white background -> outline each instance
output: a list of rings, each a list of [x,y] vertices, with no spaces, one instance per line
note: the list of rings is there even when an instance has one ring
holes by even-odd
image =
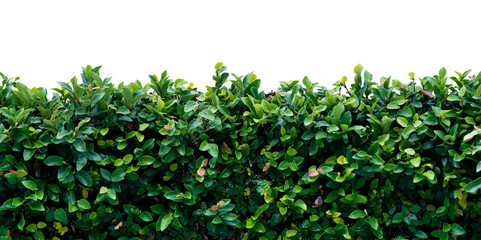
[[[167,69],[172,79],[182,78],[205,90],[205,85],[213,85],[214,64],[222,60],[229,71],[241,75],[254,71],[262,81],[261,89],[268,90],[278,88],[278,81],[299,80],[307,75],[312,81],[328,87],[346,74],[352,83],[354,65],[360,63],[378,79],[382,76],[389,76],[402,81],[408,81],[407,72],[415,72],[417,77],[436,74],[441,67],[446,67],[449,74],[470,69],[477,74],[481,69],[481,30],[480,5],[473,1],[387,1],[265,1],[261,0],[223,1],[98,1],[50,1],[0,1],[0,71],[10,77],[21,76],[21,81],[32,87],[57,87],[58,80],[67,82],[75,75],[79,76],[82,66],[89,64],[93,66],[102,65],[101,77],[112,76],[115,83],[139,80],[147,84],[149,74],[160,74]]]

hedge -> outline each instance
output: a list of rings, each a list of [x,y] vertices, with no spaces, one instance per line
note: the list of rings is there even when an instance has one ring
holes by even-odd
[[[353,83],[348,86],[345,76],[329,89],[309,80],[282,82],[277,90],[266,93],[259,90],[261,82],[253,73],[242,76],[227,73],[223,62],[215,65],[214,83],[204,94],[182,79],[172,80],[165,71],[160,76],[150,75],[150,83],[143,85],[140,81],[115,86],[109,79],[99,77],[100,67],[84,67],[80,80],[74,77],[67,83],[60,82],[50,99],[45,88],[28,88],[16,78],[7,78],[4,74],[0,94],[0,239],[377,239],[481,239],[481,202],[478,190],[481,186],[481,74],[469,76],[470,71],[456,74],[449,83],[444,67],[437,75],[416,79],[412,72],[407,83],[382,77],[377,81],[360,65],[355,66]]]

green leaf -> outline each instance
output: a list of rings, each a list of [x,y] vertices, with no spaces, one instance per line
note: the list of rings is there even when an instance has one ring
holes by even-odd
[[[281,212],[281,215],[285,215],[287,212],[287,207],[283,207],[279,208],[279,210],[280,214]]]
[[[199,148],[199,150],[204,151],[208,151],[210,148],[211,146],[205,139],[201,144]]]
[[[421,158],[419,157],[415,157],[417,158],[414,158],[410,160],[411,164],[415,167],[419,167],[421,162]]]
[[[143,155],[138,158],[138,160],[140,165],[151,165],[155,160],[156,159],[151,156],[147,155]]]
[[[364,218],[366,215],[364,211],[360,210],[356,210],[352,212],[349,216],[349,218],[354,219]]]
[[[433,171],[432,170],[428,170],[428,171],[422,174],[423,175],[427,177],[428,179],[433,180],[435,177],[435,175]]]
[[[27,231],[33,233],[37,231],[37,225],[33,223],[29,224],[26,228]]]
[[[79,152],[87,152],[86,146],[84,141],[79,139],[76,139],[73,144],[75,149]]]
[[[290,156],[295,156],[297,154],[297,150],[291,147],[289,147],[287,151],[287,154]]]
[[[403,150],[408,154],[412,156],[413,155],[415,155],[415,153],[414,149],[410,148],[407,148]]]
[[[110,128],[102,128],[100,131],[101,135],[104,136],[108,133],[109,129]]]
[[[219,224],[223,222],[223,220],[220,216],[216,216],[211,222],[213,223],[211,224]]]
[[[67,221],[67,216],[65,210],[63,208],[59,208],[55,210],[54,215],[55,220],[56,220],[62,223],[66,223]]]
[[[37,228],[41,229],[46,227],[48,225],[44,222],[38,222],[37,224]]]
[[[26,188],[30,190],[35,191],[37,190],[37,185],[34,181],[28,180],[24,180],[26,181],[22,181],[22,183]]]
[[[424,232],[420,230],[418,230],[412,234],[414,235],[414,236],[421,239],[427,239],[428,237],[428,235]]]
[[[139,131],[144,131],[148,126],[149,128],[149,124],[147,123],[142,123],[144,124],[140,124],[139,127]]]
[[[290,231],[289,229],[286,233],[286,237],[292,237],[296,235],[297,233],[297,231],[292,229]]]
[[[45,237],[42,231],[37,231],[33,236],[34,239],[37,240],[45,240]]]
[[[23,230],[23,228],[25,224],[25,219],[23,215],[24,214],[20,214],[21,217],[19,222],[17,224],[18,230],[19,228],[22,232]]]
[[[451,224],[452,230],[451,228],[451,233],[455,235],[464,235],[466,232],[464,228],[458,224],[457,223],[453,223]]]
[[[405,128],[405,126],[406,128],[408,124],[408,120],[406,118],[402,117],[398,117],[397,120],[398,124]]]
[[[228,214],[225,214],[223,218],[224,218],[224,220],[228,221],[232,221],[238,218],[239,217],[235,214],[231,213],[226,213]]]
[[[211,145],[210,143],[210,148],[208,150],[209,153],[212,157],[217,158],[218,156],[218,145],[214,143],[212,143]]]
[[[69,166],[63,166],[59,168],[58,172],[57,177],[59,181],[63,181],[71,172],[71,167]]]
[[[44,164],[48,166],[62,166],[64,163],[64,159],[62,157],[58,156],[49,156],[44,160]]]
[[[153,221],[153,219],[150,213],[151,212],[146,211],[142,212],[139,216],[139,219],[140,217],[143,221],[148,222]]]
[[[32,150],[28,149],[24,149],[23,154],[23,159],[26,161],[30,160],[33,156],[36,150],[34,149]]]
[[[89,202],[85,199],[81,199],[77,201],[77,205],[82,209],[84,210],[88,210],[91,209],[91,206]]]
[[[360,203],[365,204],[367,203],[367,198],[365,196],[361,195],[356,195],[355,198],[354,202],[355,201],[356,203]]]
[[[108,189],[107,193],[106,193],[108,197],[112,199],[112,200],[116,200],[117,198],[116,193],[114,189]]]
[[[302,200],[298,199],[294,204],[295,206],[299,207],[305,211],[307,211],[307,206]]]
[[[195,111],[193,110],[197,109],[198,105],[199,104],[193,101],[189,101],[185,104],[184,108],[184,112],[186,112],[186,113],[191,111]]]
[[[217,71],[222,68],[224,63],[222,62],[217,62],[219,63],[215,64],[215,70]]]
[[[377,230],[379,226],[378,227],[378,222],[376,218],[374,217],[370,217],[367,219],[365,219],[367,223],[369,223],[374,230]]]
[[[480,187],[481,189],[481,177],[478,178],[470,182],[464,187],[464,191],[471,193],[476,193],[476,192]]]
[[[143,141],[144,137],[144,135],[142,133],[138,132],[135,133],[135,134],[138,141],[141,142]]]
[[[459,94],[460,97],[463,97],[465,95],[466,91],[466,87],[464,85],[462,88],[461,86],[461,90],[460,88],[458,95]]]
[[[246,221],[246,227],[247,229],[251,229],[252,228],[256,225],[257,221],[252,218],[248,218]]]
[[[451,226],[451,225],[445,222],[444,224],[443,222],[443,230],[442,228],[443,232],[449,232],[449,229],[450,231],[452,227]]]
[[[396,213],[393,218],[392,221],[394,223],[401,223],[403,219],[404,216],[403,215],[400,211],[399,213]]]
[[[362,65],[361,64],[357,64],[354,69],[354,73],[357,74],[361,71]]]
[[[177,190],[175,191],[170,191],[164,194],[164,197],[170,200],[176,200],[180,198],[182,198],[182,192],[181,192]]]
[[[308,90],[312,89],[312,83],[307,76],[305,76],[302,81],[304,85],[305,85]]]
[[[70,132],[66,130],[61,130],[63,131],[59,131],[56,136],[56,139],[61,139],[70,134]]]
[[[339,195],[338,191],[334,190],[332,191],[328,194],[328,195],[325,200],[326,203],[333,202],[335,200],[336,200]]]
[[[259,216],[261,214],[269,208],[269,203],[268,205],[267,203],[262,205],[258,208],[257,209],[253,217],[251,218],[254,220],[256,220]]]
[[[344,105],[342,103],[338,103],[335,107],[334,105],[333,112],[333,117],[335,118],[339,118],[341,114],[344,110]]]
[[[156,230],[159,231],[159,230],[163,232],[169,225],[173,219],[172,215],[169,214],[165,214],[161,219],[160,216],[156,224]]]
[[[92,187],[93,183],[93,181],[90,175],[85,171],[81,170],[82,171],[78,171],[75,175],[75,178],[77,178],[81,184],[82,184],[87,187]]]
[[[28,204],[31,209],[37,211],[45,211],[45,208],[43,204],[39,201],[33,201]]]
[[[102,186],[99,191],[100,194],[104,194],[108,192],[108,188],[107,188],[103,186]]]
[[[128,115],[130,112],[130,110],[124,106],[122,106],[118,108],[117,113],[124,115]]]

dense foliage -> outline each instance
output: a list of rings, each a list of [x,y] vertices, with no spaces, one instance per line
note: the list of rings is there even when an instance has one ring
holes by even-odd
[[[74,77],[67,83],[61,83],[50,100],[44,88],[30,88],[1,74],[0,105],[0,239],[279,239],[426,239],[481,239],[481,202],[478,190],[481,186],[481,130],[477,128],[481,122],[481,76],[467,76],[471,72],[458,73],[449,84],[444,67],[437,75],[416,80],[412,72],[408,84],[386,77],[374,82],[373,75],[356,65],[353,85],[347,86],[345,76],[330,89],[319,87],[308,79],[280,83],[280,88],[267,94],[259,90],[260,81],[253,73],[242,76],[227,73],[222,63],[215,65],[214,85],[202,93],[182,79],[171,80],[165,71],[161,76],[151,75],[149,84],[145,85],[138,81],[117,86],[99,77],[99,68],[85,67],[80,82]]]

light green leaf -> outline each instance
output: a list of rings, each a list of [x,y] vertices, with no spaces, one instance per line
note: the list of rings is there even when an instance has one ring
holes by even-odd
[[[143,155],[138,158],[138,160],[140,165],[151,165],[155,160],[156,159],[151,156],[147,155]]]
[[[195,111],[193,110],[197,109],[198,105],[199,104],[193,101],[189,101],[185,104],[184,108],[184,112],[186,112],[186,113],[191,111]]]
[[[37,225],[33,223],[29,224],[26,228],[27,231],[33,233],[37,231]]]
[[[452,223],[451,226],[452,227],[451,232],[452,233],[455,235],[464,235],[466,232],[464,228],[458,224],[456,223]]]
[[[35,191],[37,190],[37,185],[34,181],[28,180],[24,180],[26,181],[22,181],[22,183],[26,188],[30,190]]]
[[[405,128],[405,126],[406,128],[408,124],[408,120],[406,118],[402,117],[398,117],[397,120],[398,124]]]
[[[287,151],[287,154],[290,156],[295,156],[297,154],[297,150],[291,147],[289,147]]]
[[[412,156],[413,155],[415,155],[415,153],[414,149],[410,148],[407,148],[403,150],[408,154]]]
[[[352,212],[349,216],[349,218],[354,219],[364,218],[366,215],[364,211],[360,210],[356,210]]]
[[[414,158],[410,160],[411,164],[415,167],[419,167],[420,166],[421,158],[419,157],[415,157],[417,158]]]
[[[297,233],[297,231],[292,229],[290,231],[289,229],[286,233],[286,237],[292,237],[296,235]]]
[[[428,178],[428,179],[433,180],[435,176],[434,172],[432,170],[428,170],[428,171],[423,173],[422,175],[423,175]]]
[[[173,219],[172,215],[169,214],[165,214],[161,219],[160,216],[156,224],[156,230],[159,231],[159,230],[163,232],[169,225]]]
[[[215,70],[217,71],[222,68],[224,63],[222,62],[217,62],[219,63],[215,64]]]
[[[361,71],[362,65],[361,64],[357,64],[354,69],[354,73],[357,74]]]
[[[89,202],[85,199],[81,199],[77,201],[77,205],[82,209],[84,210],[88,210],[91,209],[91,206]]]
[[[252,216],[253,220],[256,220],[259,216],[261,214],[269,208],[269,203],[268,205],[267,203],[262,205],[258,208],[257,209],[253,217]]]
[[[23,215],[24,214],[20,214],[21,217],[18,223],[17,224],[18,230],[19,228],[22,232],[23,230],[23,228],[25,224],[25,219]]]
[[[149,124],[147,123],[142,123],[144,124],[140,124],[139,127],[139,131],[144,131],[148,126],[149,128]]]
[[[302,200],[298,199],[294,204],[295,206],[299,207],[305,211],[307,211],[307,206]]]
[[[378,222],[376,218],[374,217],[368,217],[370,218],[366,219],[366,222],[368,222],[374,230],[377,230],[379,226],[378,227]]]
[[[481,189],[481,177],[478,178],[470,182],[464,187],[464,191],[471,193],[476,193],[476,192],[480,187]]]
[[[108,188],[107,188],[103,186],[101,187],[99,192],[101,193],[99,194],[103,194],[108,192]]]
[[[199,148],[199,150],[204,151],[208,151],[210,149],[210,145],[205,139],[201,144]]]
[[[135,134],[138,141],[141,142],[143,141],[145,136],[141,133],[140,132],[136,132]]]
[[[102,128],[100,131],[101,135],[104,136],[108,133],[109,129],[110,128]]]

